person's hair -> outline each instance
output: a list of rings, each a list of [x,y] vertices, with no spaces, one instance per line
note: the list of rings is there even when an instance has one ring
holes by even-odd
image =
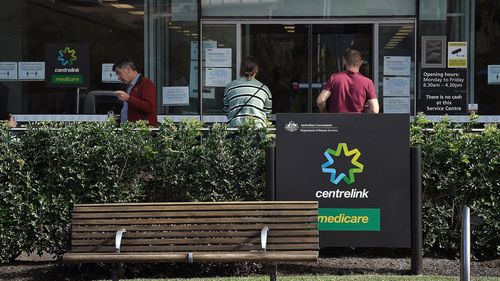
[[[347,66],[360,66],[362,63],[362,58],[361,54],[358,50],[350,48],[346,50],[343,57]]]
[[[114,64],[112,70],[115,71],[116,71],[116,68],[122,69],[128,66],[128,68],[129,66],[132,70],[137,71],[137,69],[134,63],[130,58],[126,57],[121,59],[115,63]]]
[[[8,111],[4,111],[0,112],[0,120],[10,120],[11,116],[12,118],[12,113]]]
[[[246,57],[243,61],[240,68],[240,74],[241,76],[245,76],[248,79],[252,76],[256,74],[258,70],[258,63],[256,59],[252,57]]]

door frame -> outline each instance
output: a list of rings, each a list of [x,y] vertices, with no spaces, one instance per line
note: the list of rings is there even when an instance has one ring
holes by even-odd
[[[351,19],[200,19],[200,39],[203,40],[203,29],[205,25],[235,25],[236,31],[236,66],[235,73],[237,78],[241,63],[241,59],[243,51],[242,46],[242,25],[251,24],[280,24],[284,25],[301,24],[311,25],[344,24],[371,24],[373,36],[372,44],[373,62],[374,67],[373,72],[373,80],[377,96],[379,96],[379,53],[378,49],[379,43],[379,26],[387,24],[412,24],[415,30],[414,35],[414,66],[415,70],[413,74],[413,82],[414,98],[412,106],[414,112],[416,112],[417,94],[416,82],[417,62],[417,26],[417,18],[355,18]],[[203,111],[202,98],[200,98],[200,119],[209,122],[223,122],[227,121],[226,116],[216,116],[212,115],[204,117]],[[312,112],[312,90],[311,83],[309,83],[308,94],[308,112]],[[203,80],[201,73],[198,87],[200,90]],[[202,72],[202,64],[197,71]],[[275,120],[274,114],[270,120]],[[203,52],[199,52],[201,57]],[[311,72],[311,68],[307,71]]]

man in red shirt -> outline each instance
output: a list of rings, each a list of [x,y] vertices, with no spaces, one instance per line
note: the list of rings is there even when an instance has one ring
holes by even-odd
[[[157,116],[157,112],[156,89],[152,81],[145,77],[137,71],[135,64],[130,59],[126,58],[121,60],[113,65],[113,70],[122,82],[127,85],[127,90],[123,91],[119,90],[114,92],[118,99],[123,102],[123,107],[120,116],[121,122],[131,121],[146,120],[150,126],[158,127]]]
[[[317,104],[321,113],[327,112],[332,113],[352,112],[359,113],[363,112],[372,113],[379,113],[379,106],[375,91],[374,83],[368,78],[362,75],[359,71],[362,61],[361,53],[357,50],[352,49],[348,49],[343,56],[343,62],[347,69],[339,73],[332,74],[317,99]]]

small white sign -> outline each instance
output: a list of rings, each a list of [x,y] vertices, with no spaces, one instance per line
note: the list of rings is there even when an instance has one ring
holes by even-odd
[[[41,80],[45,80],[45,62],[19,62],[19,80],[37,80],[35,81]]]
[[[199,65],[197,60],[192,60],[190,63],[190,79],[189,83],[190,89],[190,97],[194,97],[194,98],[198,97],[198,65]]]
[[[410,76],[411,70],[411,57],[409,56],[384,56],[384,69],[383,74],[386,75],[409,76]]]
[[[187,86],[177,86],[173,87],[163,87],[163,105],[170,106],[182,106],[189,105],[189,87]]]
[[[198,60],[198,41],[191,41],[191,60]],[[207,40],[205,41],[203,41],[203,47],[204,49],[209,48],[217,48],[217,41]]]
[[[386,96],[409,96],[410,94],[410,78],[408,77],[384,77],[383,80],[383,95]]]
[[[17,62],[0,62],[0,80],[17,80],[18,76],[17,68],[18,66]]]
[[[488,75],[487,84],[490,85],[500,85],[500,65],[488,65]]]
[[[383,109],[384,113],[410,113],[410,98],[408,97],[384,97],[383,102]]]
[[[205,77],[205,86],[212,87],[226,87],[229,82],[231,82],[231,68],[206,68]]]
[[[467,42],[448,42],[448,68],[467,68]]]
[[[206,60],[205,66],[208,67],[231,67],[232,65],[232,49],[230,48],[209,48],[205,49],[205,62]]]
[[[102,66],[102,76],[101,74],[102,83],[121,83],[121,82],[116,74],[113,70],[113,63],[103,63]]]

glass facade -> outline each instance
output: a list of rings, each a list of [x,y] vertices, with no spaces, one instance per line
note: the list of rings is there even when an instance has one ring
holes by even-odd
[[[493,121],[500,121],[500,58],[496,48],[500,43],[500,2],[493,0],[413,0],[355,1],[333,0],[21,0],[5,2],[0,13],[0,111],[12,111],[20,121],[53,120],[105,120],[109,113],[119,113],[121,105],[111,92],[122,87],[110,70],[112,63],[123,57],[130,57],[144,74],[154,82],[157,88],[158,114],[163,118],[181,119],[185,117],[201,118],[207,121],[225,121],[222,102],[225,83],[238,77],[241,59],[251,54],[262,63],[258,79],[270,87],[274,98],[273,113],[290,112],[317,112],[315,100],[330,73],[342,70],[341,55],[346,48],[353,47],[361,50],[365,60],[360,72],[374,80],[382,112],[423,113],[440,116],[445,115],[466,116],[471,110],[483,116],[494,116]],[[181,87],[186,90],[181,102],[170,97],[165,87]],[[66,62],[66,72],[58,73]]]

